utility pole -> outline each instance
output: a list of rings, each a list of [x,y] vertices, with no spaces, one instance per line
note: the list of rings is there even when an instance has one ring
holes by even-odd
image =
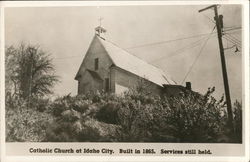
[[[209,9],[213,8],[214,10],[215,16],[214,18],[216,23],[218,39],[219,46],[220,50],[220,54],[222,69],[223,79],[224,83],[224,87],[226,99],[227,107],[228,119],[228,123],[233,132],[234,130],[233,121],[233,117],[231,101],[230,94],[229,86],[227,73],[226,64],[224,53],[224,51],[222,39],[222,30],[223,24],[222,20],[223,16],[221,15],[218,16],[217,5],[213,5],[208,7],[207,7],[203,9],[199,10],[199,12],[202,12]]]

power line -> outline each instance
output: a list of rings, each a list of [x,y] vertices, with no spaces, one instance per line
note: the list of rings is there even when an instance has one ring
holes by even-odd
[[[224,35],[223,39],[224,38],[232,43],[237,45],[241,47],[241,43],[239,43],[234,40],[230,37],[227,36],[227,35]]]
[[[194,47],[195,47],[200,44],[203,39],[204,41],[204,38],[200,39],[198,41],[192,42],[193,43],[186,45],[188,46],[184,46],[184,47],[179,49],[172,53],[172,54],[176,54],[176,53],[178,54],[177,55],[185,51],[185,49],[190,49]],[[82,55],[77,55],[73,56],[63,57],[53,58],[53,60],[62,60],[66,59],[77,58],[82,57]],[[105,40],[111,43],[119,48],[120,48],[122,47],[120,47],[116,44],[115,43],[110,41],[111,40]],[[122,49],[124,50],[132,55],[138,57],[139,59],[139,57],[135,55],[123,48]],[[159,59],[163,59],[162,58],[158,58],[158,59],[151,61],[152,62],[158,61]],[[172,55],[170,57],[174,56],[176,55]],[[162,57],[164,58],[165,57],[167,56]],[[178,53],[176,52],[180,52]],[[182,50],[184,51],[181,51]]]
[[[60,60],[73,58],[82,57],[82,55],[76,55],[74,56],[63,57],[53,58],[53,60]]]
[[[226,29],[239,28],[236,26],[225,26],[224,24],[223,28]]]
[[[235,27],[230,29],[224,30],[222,31],[224,32],[234,30],[241,30],[243,28],[241,27]]]
[[[235,42],[228,37],[222,37],[225,39],[229,41],[233,44],[234,44],[239,47],[241,48],[241,45]]]
[[[125,51],[128,53],[132,55],[135,56],[136,56],[131,53],[126,48],[122,48],[115,43],[111,41],[106,39],[106,41],[114,45],[114,46],[116,46],[117,48],[123,49]],[[137,57],[137,56],[136,57]]]
[[[230,34],[235,34],[240,32],[242,31],[236,30],[238,31],[230,32]],[[227,31],[227,33],[228,33],[228,32]]]
[[[142,44],[143,45],[134,46],[126,48],[127,49],[132,49],[144,47],[149,46],[153,46],[155,45],[168,43],[182,40],[194,38],[208,35],[211,33],[202,33],[204,34],[200,34],[187,37],[180,38],[176,39],[161,41],[152,43]]]
[[[225,33],[226,36],[227,34],[227,36],[232,38],[234,40],[239,43],[240,43],[242,42],[235,37],[228,33]]]
[[[178,50],[176,50],[176,51],[172,53],[173,54],[168,57],[169,58],[170,58],[174,56],[176,56],[180,54],[186,50],[193,48],[199,45],[201,44],[199,43],[203,43],[202,42],[204,39],[205,38],[201,39],[193,43],[193,47],[191,43],[191,46],[187,46]],[[178,52],[180,53],[177,53]]]
[[[204,34],[199,34],[187,37],[184,37],[176,39],[169,40],[156,42],[152,43],[144,44],[136,46],[125,48],[122,49],[128,52],[127,50],[129,49],[142,48],[140,47],[152,46],[156,45],[161,44],[169,43],[182,40],[190,39],[198,37],[205,36],[210,34],[212,33],[202,33]],[[62,57],[54,58],[52,59],[57,60],[69,59],[73,58],[82,57],[82,55],[76,55],[74,56]],[[240,27],[235,27],[230,29],[224,30],[224,32],[229,31],[238,30],[242,28]],[[109,42],[117,46],[116,44],[110,41]],[[212,34],[216,33],[217,32],[213,32]],[[231,34],[233,33],[232,31]],[[129,53],[131,54],[130,51]],[[227,34],[229,34],[228,32]],[[121,48],[120,46],[119,48]]]
[[[141,59],[141,58],[131,53],[125,49],[120,47],[116,44],[108,40],[105,40],[109,42],[118,48],[122,49],[127,52],[127,53],[132,55],[133,56],[139,58],[137,59]],[[147,61],[143,60],[144,62],[149,63]],[[154,66],[154,65],[150,64],[153,66]],[[157,67],[157,68],[158,68],[159,67]],[[156,67],[156,66],[155,66],[155,67]]]
[[[197,41],[191,43],[186,46],[183,47],[175,51],[169,55],[161,57],[151,61],[151,63],[156,62],[163,59],[163,58],[167,57],[168,58],[179,55],[180,54],[186,50],[189,49],[193,48],[199,45],[202,41],[203,40],[205,39],[203,38],[201,39],[200,39]]]
[[[118,45],[113,42],[109,41],[111,40],[107,40],[105,41],[109,42],[118,48],[122,49],[127,52],[127,53],[132,55],[140,59],[142,59],[137,56],[128,51],[127,49],[119,47]],[[146,62],[146,61],[145,60],[145,62]]]
[[[181,83],[182,85],[183,83],[184,82],[191,71],[198,59],[201,55],[204,48],[211,36],[216,26],[215,26],[210,34],[204,43],[199,52],[199,53],[190,67],[183,80]]]
[[[237,44],[235,45],[241,46],[241,44],[237,42],[236,42],[231,38],[226,36],[222,37],[224,38],[232,43],[233,44]]]
[[[169,40],[162,41],[150,43],[144,44],[139,45],[126,48],[127,49],[132,49],[144,47],[149,46],[153,46],[155,45],[168,43],[182,40],[194,38],[208,35],[211,33],[202,33],[204,34],[199,34],[191,36],[181,38]],[[241,27],[235,27],[230,29],[224,30],[224,32],[228,31],[237,30],[241,29]],[[212,34],[216,33],[217,32],[213,32]]]
[[[204,14],[201,14],[210,20],[214,25],[215,23],[215,21],[213,20],[208,16]]]

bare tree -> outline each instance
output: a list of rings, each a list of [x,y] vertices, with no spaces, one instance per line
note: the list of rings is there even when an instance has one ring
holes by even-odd
[[[56,82],[58,82],[58,77],[54,74],[55,70],[52,63],[52,59],[50,59],[48,54],[42,50],[39,46],[29,45],[22,43],[18,47],[10,46],[6,47],[5,58],[5,65],[6,71],[5,75],[6,93],[18,96],[24,99],[33,96],[37,96],[41,97],[47,94],[51,94],[52,92],[51,88],[53,87]]]

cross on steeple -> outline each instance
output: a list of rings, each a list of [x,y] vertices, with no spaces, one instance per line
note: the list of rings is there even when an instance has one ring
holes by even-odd
[[[98,20],[99,20],[99,21],[100,26],[99,24],[100,28],[102,24],[101,23],[103,19],[101,16]]]
[[[95,28],[95,31],[97,35],[101,37],[101,34],[106,32],[106,28],[105,30],[101,25],[103,24],[101,24],[103,19],[101,16],[98,20],[99,20],[99,26]]]

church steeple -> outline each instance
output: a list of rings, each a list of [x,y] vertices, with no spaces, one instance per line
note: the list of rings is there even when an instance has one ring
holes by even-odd
[[[101,20],[102,22],[103,18],[99,18],[100,23],[99,26],[98,25],[95,29],[96,36],[97,35],[100,37],[102,37],[103,33],[106,33],[106,29],[102,27]]]

